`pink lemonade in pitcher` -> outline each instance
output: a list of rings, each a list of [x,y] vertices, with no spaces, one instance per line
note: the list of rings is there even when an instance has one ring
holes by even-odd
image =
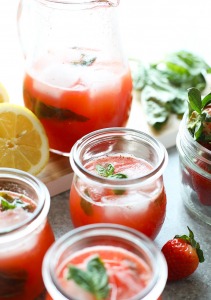
[[[98,129],[117,126],[125,126],[129,116],[132,98],[132,82],[129,68],[116,61],[110,62],[103,61],[96,55],[91,55],[84,50],[86,52],[78,54],[73,53],[72,56],[76,56],[74,61],[64,57],[57,61],[53,56],[38,62],[26,74],[23,87],[24,93],[24,105],[34,112],[43,124],[49,139],[50,147],[52,151],[68,155],[74,143],[80,138],[88,133]]]
[[[164,222],[166,211],[166,194],[164,189],[162,176],[146,184],[141,184],[141,177],[148,176],[153,172],[153,167],[150,163],[143,159],[123,153],[104,156],[91,160],[84,165],[87,172],[96,176],[102,180],[97,184],[89,183],[75,175],[72,184],[70,195],[70,208],[71,216],[74,226],[77,227],[94,223],[114,223],[130,227],[143,233],[153,239],[157,236]],[[133,187],[126,183],[134,180],[138,182],[137,178],[140,178],[140,183]],[[102,183],[104,178],[107,183]]]

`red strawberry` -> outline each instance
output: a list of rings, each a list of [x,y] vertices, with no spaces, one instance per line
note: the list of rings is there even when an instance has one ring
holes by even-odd
[[[186,277],[190,275],[197,269],[199,262],[202,263],[204,260],[203,252],[200,248],[200,244],[195,241],[193,233],[188,226],[189,236],[185,235],[181,236],[177,235],[172,239],[170,240],[163,246],[162,251],[166,259],[168,267],[168,281],[174,281],[179,280]]]
[[[191,170],[191,172],[193,187],[195,191],[197,194],[199,202],[204,205],[211,206],[211,179],[208,178],[200,174],[193,170]],[[211,165],[202,161],[197,161],[196,163],[200,168],[206,172],[206,173],[211,174]]]

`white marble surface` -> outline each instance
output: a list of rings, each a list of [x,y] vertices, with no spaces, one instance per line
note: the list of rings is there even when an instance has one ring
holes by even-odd
[[[163,300],[211,300],[211,254],[211,227],[205,224],[191,215],[189,213],[184,206],[180,196],[180,192],[179,163],[177,149],[174,147],[168,150],[169,156],[169,162],[164,175],[164,182],[166,187],[167,197],[167,210],[165,222],[160,232],[155,241],[160,248],[167,240],[172,238],[177,234],[182,234],[187,233],[187,225],[194,231],[196,239],[200,242],[201,248],[204,250],[205,262],[199,265],[199,266],[195,273],[188,278],[175,283],[169,283],[167,284],[163,294]],[[52,198],[49,219],[55,233],[55,237],[57,238],[73,228],[70,218],[69,209],[69,191]]]

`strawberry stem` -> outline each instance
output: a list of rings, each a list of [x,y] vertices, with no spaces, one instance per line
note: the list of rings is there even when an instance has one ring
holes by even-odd
[[[193,231],[187,226],[189,232],[189,236],[185,235],[176,235],[175,238],[179,238],[182,239],[192,246],[194,249],[195,247],[199,260],[200,264],[201,263],[205,261],[202,249],[200,248],[200,244],[195,240]]]

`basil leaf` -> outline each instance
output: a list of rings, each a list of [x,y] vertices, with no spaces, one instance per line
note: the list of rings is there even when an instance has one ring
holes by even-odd
[[[194,134],[194,139],[197,140],[199,139],[202,133],[203,129],[203,124],[200,120],[199,123],[198,121],[195,127]]]
[[[59,108],[52,106],[44,104],[44,103],[37,100],[35,100],[34,105],[34,111],[37,116],[37,117],[42,118],[52,119],[52,118],[56,119],[60,121],[67,120],[82,122],[85,122],[89,120],[88,118],[82,115],[76,113],[72,111],[67,109]]]
[[[20,198],[12,198],[12,197],[8,195],[4,195],[4,197],[0,196],[0,209],[3,211],[13,209],[20,207],[25,210],[32,212],[34,211],[35,207],[32,205],[28,203],[23,202]]]
[[[207,105],[211,103],[211,93],[207,94],[202,100],[202,108],[206,107]]]
[[[129,60],[130,64],[131,72],[132,77],[133,87],[135,90],[140,91],[143,89],[147,82],[147,70],[145,66],[139,60],[131,59]]]
[[[5,192],[0,192],[0,197],[3,198],[8,201],[11,202],[15,199],[7,193]]]
[[[106,167],[106,168],[100,165],[96,165],[96,170],[99,175],[103,177],[118,179],[122,179],[127,178],[127,175],[120,173],[118,173],[114,174],[115,169],[114,168],[113,164],[109,163]]]
[[[80,205],[86,215],[90,216],[93,215],[93,207],[91,203],[83,198],[81,198],[80,203]]]
[[[38,99],[33,97],[30,93],[30,92],[25,89],[24,92],[24,98],[27,98],[30,103],[32,111],[35,113],[38,118],[51,119],[55,119],[59,121],[65,121],[65,120],[81,122],[85,122],[89,120],[87,117],[80,114],[78,114],[68,109],[60,108],[45,104]]]
[[[77,284],[85,290],[89,292],[95,296],[97,300],[101,300],[106,299],[109,293],[108,277],[106,271],[105,267],[103,263],[100,258],[97,257],[90,260],[87,265],[87,270],[82,270],[72,265],[71,264],[68,268],[67,280],[74,280],[76,284]]]
[[[121,173],[118,173],[110,175],[109,174],[108,178],[120,179],[124,179],[127,178],[127,175]]]
[[[16,207],[15,203],[11,203],[6,200],[2,197],[0,197],[0,202],[2,211],[8,210],[11,209],[15,209],[17,206]]]
[[[114,168],[113,164],[108,164],[106,168],[107,177],[113,175],[114,173]]]
[[[202,105],[206,103],[206,101],[211,102],[207,99],[202,102],[197,98],[191,99],[191,104],[187,102],[187,89],[193,87],[200,91],[203,91],[207,85],[205,76],[211,69],[209,65],[199,56],[187,51],[181,50],[168,55],[161,61],[146,66],[145,65],[143,79],[140,83],[143,72],[140,66],[142,64],[135,63],[140,67],[132,68],[133,87],[142,91],[141,99],[148,124],[158,130],[160,130],[167,121],[171,114],[175,114],[179,117],[181,117],[189,106],[189,115],[195,110],[200,113]],[[193,95],[189,94],[191,98]]]
[[[95,57],[95,56],[83,53],[82,54],[81,52],[80,57],[79,59],[72,62],[70,62],[74,65],[89,66],[90,66],[96,61],[97,57]],[[77,49],[76,47],[73,49]]]
[[[125,192],[125,190],[120,189],[117,189],[113,190],[114,194],[117,195],[123,195]]]
[[[192,110],[194,110],[198,113],[200,114],[201,112],[202,107],[201,94],[199,90],[195,88],[191,88],[189,89],[188,90],[189,106],[190,106]]]
[[[99,175],[103,177],[107,177],[113,174],[114,172],[114,166],[111,164],[109,164],[105,167],[104,167],[100,165],[96,165],[96,170]]]

